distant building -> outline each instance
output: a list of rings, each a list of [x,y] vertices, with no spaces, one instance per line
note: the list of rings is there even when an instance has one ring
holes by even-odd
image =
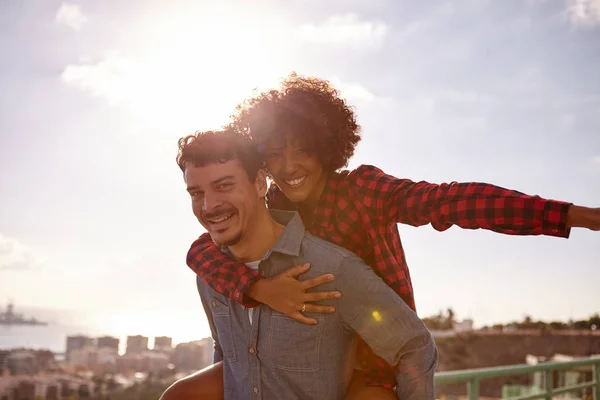
[[[127,341],[126,354],[140,354],[148,349],[148,337],[138,335],[134,336],[128,336]]]
[[[17,389],[18,397],[15,397],[21,400],[35,400],[36,394],[36,387],[34,383],[30,381],[21,381]]]
[[[70,398],[76,394],[80,394],[79,399],[91,398],[90,396],[82,397],[81,395],[92,392],[94,388],[94,384],[92,380],[61,374],[46,375],[31,377],[18,377],[10,376],[0,377],[0,399],[19,400],[36,400],[40,399],[49,400],[56,400]]]
[[[139,371],[148,372],[160,372],[168,369],[169,363],[169,357],[167,354],[155,352],[147,351],[139,356],[139,363],[138,365]]]
[[[117,358],[116,362],[117,372],[126,376],[130,376],[134,373],[139,371],[140,361],[139,362],[140,354],[127,353]]]
[[[473,330],[474,321],[471,319],[465,319],[462,321],[452,321],[453,329],[456,332],[468,332]]]
[[[211,336],[200,340],[196,342],[202,347],[203,351],[203,358],[202,360],[204,365],[207,366],[213,364],[214,356],[214,341]]]
[[[48,350],[34,350],[35,359],[38,370],[47,371],[45,372],[54,371],[58,368],[58,365],[54,353]]]
[[[70,358],[68,362],[69,366],[75,371],[82,369],[91,371],[96,375],[111,374],[115,373],[117,369],[117,365],[118,353],[115,349],[107,347],[98,348],[92,347],[87,347],[85,348],[73,350],[70,354]]]
[[[154,350],[163,351],[171,351],[172,349],[172,338],[170,337],[160,336],[162,337],[155,337],[154,342]]]
[[[118,351],[120,342],[119,338],[107,336],[105,336],[97,338],[97,347],[100,348],[109,348]]]
[[[9,350],[0,350],[0,372],[7,368],[7,363],[10,352]]]
[[[27,350],[13,350],[9,355],[7,361],[7,366],[12,375],[33,375],[37,373],[38,369],[35,352]]]
[[[93,338],[87,336],[79,335],[75,336],[68,336],[66,340],[66,359],[69,360],[69,355],[73,350],[80,349],[88,347],[94,347],[94,342]]]
[[[117,372],[126,376],[130,376],[137,372],[159,372],[169,368],[169,358],[168,354],[147,350],[141,353],[127,353],[117,358],[116,363],[116,368]]]
[[[193,371],[201,369],[213,363],[213,349],[214,343],[212,338],[206,338],[201,340],[192,342],[178,344],[175,348],[172,359],[172,361],[176,368],[181,371]]]

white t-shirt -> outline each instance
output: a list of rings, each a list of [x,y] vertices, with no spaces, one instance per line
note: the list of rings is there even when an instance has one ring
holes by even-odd
[[[247,266],[252,269],[256,271],[258,271],[259,265],[261,261],[262,260],[259,260],[257,261],[246,263]],[[252,322],[253,308],[249,308],[247,309],[248,313],[251,326],[252,324]]]

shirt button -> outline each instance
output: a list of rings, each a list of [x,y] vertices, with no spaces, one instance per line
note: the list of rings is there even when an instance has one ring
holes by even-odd
[[[249,351],[252,355],[253,354],[255,353],[255,349],[254,348],[250,348]]]
[[[552,231],[553,233],[557,233],[559,231],[557,229],[553,229]]]
[[[212,307],[216,307],[216,300],[213,299],[211,303]]]
[[[254,393],[258,393],[259,391],[260,390],[256,387],[254,387],[253,390]]]
[[[240,294],[239,292],[236,292],[235,297],[238,298],[239,298]]]

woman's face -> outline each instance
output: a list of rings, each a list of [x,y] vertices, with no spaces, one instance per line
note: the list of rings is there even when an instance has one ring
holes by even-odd
[[[320,197],[325,183],[326,177],[322,164],[318,160],[316,154],[308,150],[296,139],[291,135],[285,135],[284,137],[273,139],[267,142],[264,152],[266,167],[277,185],[288,199],[294,203],[303,203],[316,201]]]

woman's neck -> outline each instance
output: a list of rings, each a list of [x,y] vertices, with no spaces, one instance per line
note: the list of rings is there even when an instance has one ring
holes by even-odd
[[[325,190],[326,185],[329,177],[331,173],[323,173],[322,177],[317,183],[314,189],[307,198],[304,202],[298,204],[298,209],[302,217],[304,223],[307,228],[312,224],[313,213]]]

